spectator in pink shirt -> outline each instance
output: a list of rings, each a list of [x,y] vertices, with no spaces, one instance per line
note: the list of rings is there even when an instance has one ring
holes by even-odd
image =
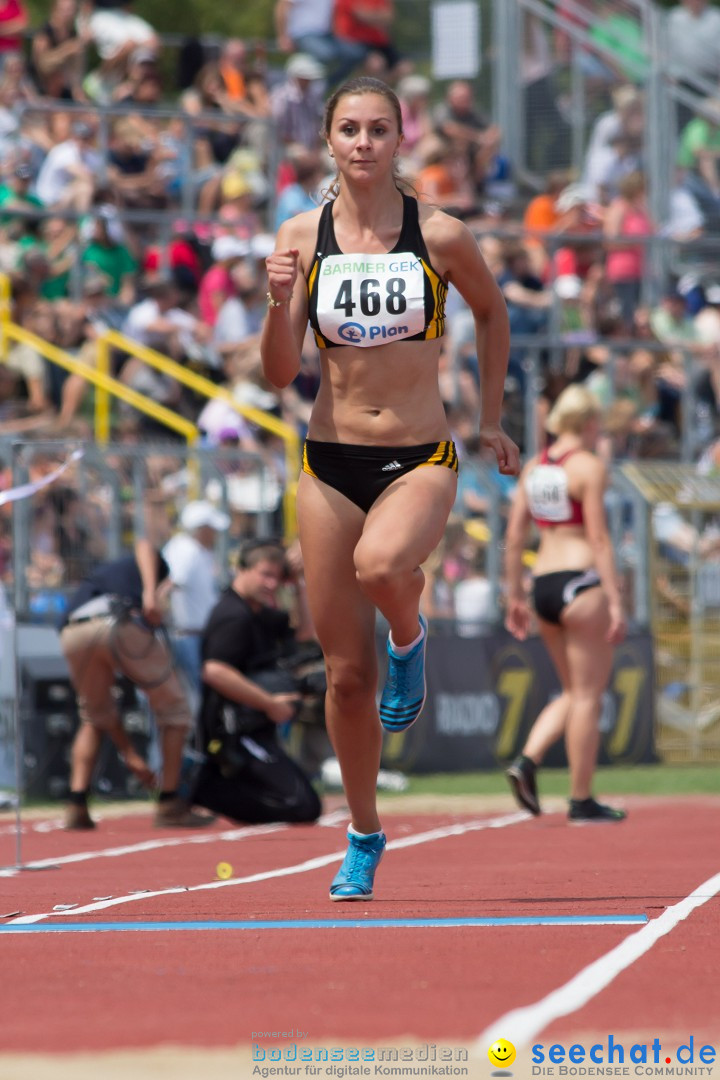
[[[214,327],[221,308],[226,300],[236,295],[237,291],[231,272],[233,266],[241,259],[246,257],[250,252],[249,244],[232,236],[218,236],[212,246],[213,264],[204,275],[201,280],[198,293],[198,303],[200,318],[208,326]]]
[[[431,82],[423,75],[411,74],[400,80],[397,86],[397,92],[400,102],[404,136],[399,153],[404,157],[413,157],[424,138],[432,133],[433,121],[429,103],[430,102]]]
[[[641,301],[642,283],[647,261],[646,250],[642,243],[634,244],[626,241],[631,237],[645,238],[654,232],[654,224],[647,207],[645,175],[637,170],[619,180],[619,195],[612,200],[605,213],[604,234],[607,242],[606,277],[612,284],[621,307],[622,314],[628,333],[633,329],[635,312]]]

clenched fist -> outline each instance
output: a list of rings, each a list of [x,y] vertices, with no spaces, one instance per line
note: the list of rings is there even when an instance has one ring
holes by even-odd
[[[289,301],[292,296],[294,285],[298,275],[298,265],[299,253],[298,249],[287,249],[282,251],[276,251],[266,259],[266,266],[268,277],[269,292],[272,298],[280,303]]]

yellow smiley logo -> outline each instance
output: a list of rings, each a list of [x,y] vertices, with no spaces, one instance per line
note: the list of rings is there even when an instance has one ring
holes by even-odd
[[[492,1065],[503,1067],[509,1066],[515,1061],[516,1055],[516,1051],[514,1045],[505,1039],[498,1039],[488,1048],[488,1057]]]

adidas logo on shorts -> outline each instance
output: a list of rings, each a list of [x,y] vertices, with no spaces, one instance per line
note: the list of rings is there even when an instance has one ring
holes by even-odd
[[[381,471],[394,471],[400,469],[402,469],[402,465],[396,460],[395,460],[382,467]]]

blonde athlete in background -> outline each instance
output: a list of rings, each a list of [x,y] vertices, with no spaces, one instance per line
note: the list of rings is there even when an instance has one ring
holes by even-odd
[[[534,723],[521,755],[507,771],[517,801],[534,814],[540,813],[535,774],[549,748],[564,735],[571,776],[569,819],[574,822],[622,821],[626,813],[597,802],[590,793],[599,745],[599,722],[601,699],[611,674],[614,646],[623,640],[626,628],[604,509],[604,494],[607,482],[606,468],[593,452],[599,432],[600,405],[589,391],[575,384],[561,393],[547,420],[547,429],[558,437],[551,447],[526,465],[517,488],[506,535],[507,628],[521,641],[527,637],[531,616],[522,585],[522,553],[531,519],[540,530],[541,541],[533,571],[533,598],[540,634],[556,669],[563,693],[547,705]]]
[[[494,450],[502,473],[518,471],[518,451],[499,425],[510,334],[504,301],[467,228],[457,220],[402,193],[393,167],[402,139],[401,111],[395,94],[379,80],[360,78],[342,86],[326,103],[324,136],[338,169],[337,198],[282,225],[275,252],[267,259],[269,309],[262,336],[264,373],[276,387],[287,386],[299,372],[301,344],[309,318],[322,359],[322,380],[311,418],[298,491],[298,518],[311,614],[325,655],[328,682],[327,725],[339,761],[351,816],[348,853],[330,888],[331,900],[372,899],[374,874],[386,844],[375,804],[382,735],[376,703],[377,666],[374,635],[376,607],[389,622],[388,674],[380,705],[380,720],[387,731],[404,731],[419,716],[425,697],[424,654],[427,628],[418,611],[424,576],[419,568],[439,542],[455,498],[457,461],[438,388],[438,360],[444,328],[444,302],[449,281],[457,287],[475,316],[483,395],[481,442]]]

